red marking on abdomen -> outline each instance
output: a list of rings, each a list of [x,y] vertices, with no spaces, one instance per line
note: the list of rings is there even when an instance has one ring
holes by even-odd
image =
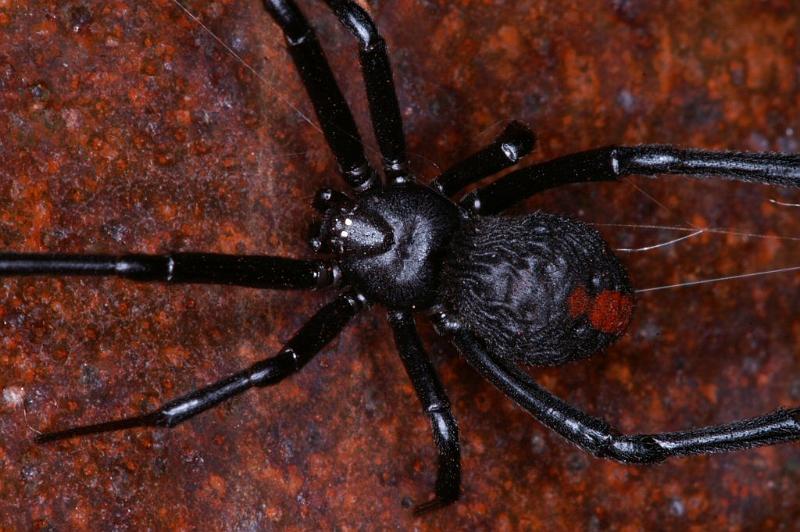
[[[633,301],[631,296],[618,291],[614,291],[606,290],[601,292],[594,298],[589,315],[589,320],[593,328],[602,332],[609,334],[622,334],[629,323],[632,314],[633,306]]]
[[[586,290],[583,286],[578,286],[572,290],[567,299],[567,306],[570,317],[577,318],[587,312],[591,305],[591,298]]]

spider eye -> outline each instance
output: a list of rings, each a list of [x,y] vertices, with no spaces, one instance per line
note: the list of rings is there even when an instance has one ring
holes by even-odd
[[[328,216],[322,225],[320,233],[321,239],[329,244],[331,249],[338,254],[353,253],[363,256],[368,256],[382,254],[389,250],[394,242],[393,232],[391,226],[379,216],[362,210],[353,210],[348,212],[335,212]]]
[[[515,162],[519,160],[520,156],[517,147],[512,144],[505,143],[501,145],[501,149],[506,157],[511,161]]]

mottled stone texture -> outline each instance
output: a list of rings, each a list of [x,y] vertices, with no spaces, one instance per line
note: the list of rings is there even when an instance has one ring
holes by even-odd
[[[627,529],[651,528],[791,529],[800,515],[800,445],[788,445],[728,455],[673,460],[647,469],[592,459],[537,424],[471,371],[448,344],[423,324],[423,336],[451,397],[463,437],[464,500],[452,507],[415,521],[404,506],[428,497],[434,481],[432,438],[393,347],[381,308],[365,313],[301,374],[276,388],[249,393],[171,431],[138,430],[42,447],[32,445],[33,431],[138,412],[233,371],[275,351],[329,295],[209,287],[168,287],[111,280],[6,279],[0,287],[0,529],[299,529],[310,528]],[[306,117],[314,116],[276,30],[256,0],[188,1],[186,6],[245,63],[240,62],[170,0],[0,0],[0,248],[16,251],[98,252],[200,250],[310,256],[304,242],[313,191],[323,185],[342,186],[322,137]],[[792,0],[697,2],[539,0],[520,2],[381,0],[370,7],[390,46],[414,166],[424,180],[487,142],[513,117],[536,128],[541,144],[532,161],[608,143],[664,142],[711,148],[800,151],[800,2]],[[800,275],[792,273],[641,294],[629,334],[604,356],[534,373],[551,390],[628,431],[652,431],[723,422],[800,403]],[[670,177],[661,180],[631,178],[627,184],[575,185],[534,198],[518,210],[543,209],[597,223],[613,247],[642,247],[685,235],[642,225],[722,228],[665,248],[623,256],[637,288],[800,265],[800,209],[771,202],[800,203],[799,191]],[[361,125],[367,126],[366,108],[352,41],[317,4],[308,7]]]

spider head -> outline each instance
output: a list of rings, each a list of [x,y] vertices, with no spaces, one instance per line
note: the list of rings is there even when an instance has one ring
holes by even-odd
[[[394,242],[394,235],[391,227],[381,216],[368,210],[361,209],[357,203],[349,201],[339,203],[324,212],[323,219],[318,229],[318,235],[312,245],[318,249],[324,248],[340,256],[353,256],[368,257],[382,254],[390,250]]]

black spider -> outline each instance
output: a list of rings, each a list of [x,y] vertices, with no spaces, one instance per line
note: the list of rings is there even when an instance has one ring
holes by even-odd
[[[615,180],[627,174],[684,174],[790,186],[800,185],[800,156],[683,150],[667,146],[607,147],[570,155],[517,170],[473,192],[456,203],[449,199],[468,186],[518,162],[534,148],[534,135],[519,123],[512,123],[493,144],[451,168],[427,186],[416,183],[407,168],[402,125],[385,44],[367,13],[350,0],[325,0],[339,19],[359,39],[361,64],[375,133],[383,159],[385,181],[368,165],[354,121],[313,32],[292,0],[263,0],[267,10],[285,34],[290,51],[352,196],[330,190],[318,192],[314,205],[323,215],[311,246],[332,258],[312,261],[273,257],[190,253],[121,256],[16,254],[0,254],[0,274],[116,275],[140,281],[223,284],[277,289],[314,289],[346,286],[335,300],[318,311],[277,354],[219,382],[172,401],[147,414],[38,435],[39,443],[138,426],[171,427],[251,387],[275,384],[305,366],[368,302],[386,306],[400,356],[431,424],[438,453],[438,475],[433,499],[415,508],[418,514],[450,503],[458,498],[461,472],[458,430],[445,394],[415,330],[413,313],[423,311],[432,317],[439,332],[450,336],[470,365],[541,422],[593,455],[631,463],[654,463],[670,456],[721,452],[800,439],[800,409],[780,410],[765,416],[713,427],[649,435],[625,435],[553,396],[515,366],[515,361],[547,366],[585,357],[606,347],[624,333],[633,309],[633,295],[626,272],[597,232],[580,222],[542,213],[509,218],[493,215],[518,201],[543,190],[570,183]]]

